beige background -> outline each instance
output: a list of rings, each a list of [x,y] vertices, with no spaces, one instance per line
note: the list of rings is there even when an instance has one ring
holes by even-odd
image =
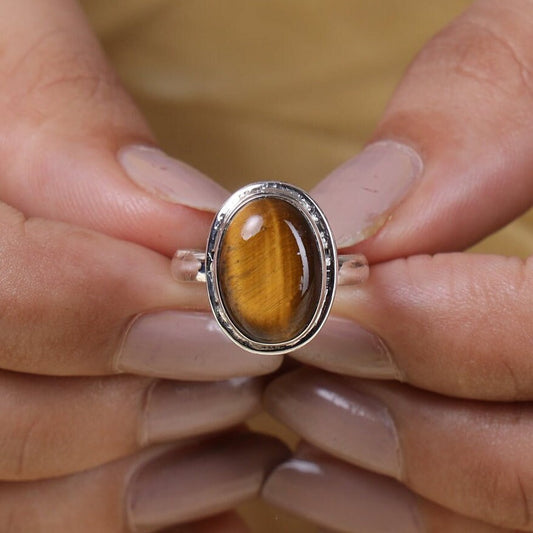
[[[231,189],[256,179],[278,178],[309,188],[337,165],[358,151],[369,135],[403,70],[424,42],[470,3],[464,0],[86,0],[84,5],[122,79],[146,114],[163,147],[171,154],[192,164]],[[532,212],[476,247],[476,251],[490,251],[526,256],[533,248],[533,216]],[[294,533],[315,531],[314,527],[255,502],[242,509],[256,533],[290,532]],[[253,425],[295,439],[263,415]]]

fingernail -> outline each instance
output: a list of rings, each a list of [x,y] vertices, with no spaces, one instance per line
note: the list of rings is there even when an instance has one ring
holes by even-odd
[[[347,375],[380,379],[401,379],[400,374],[391,357],[389,350],[380,338],[359,326],[351,320],[330,316],[320,332],[312,341],[291,354],[295,359],[332,372]]]
[[[131,145],[121,149],[116,157],[132,181],[148,192],[164,200],[201,210],[216,212],[227,198],[229,194],[225,189],[196,169],[179,160],[170,157],[160,150],[152,147],[139,145]]]
[[[267,387],[264,398],[264,404],[268,412],[276,418],[287,425],[306,440],[335,456],[362,467],[397,478],[401,478],[401,462],[399,442],[396,427],[387,407],[379,400],[332,374],[304,369],[287,374],[276,379]]]
[[[370,145],[362,152],[336,169],[313,189],[312,195],[324,211],[331,225],[339,249],[351,246],[375,234],[387,221],[392,211],[403,199],[422,173],[423,165],[421,158],[411,147],[392,141],[381,141]]]
[[[416,497],[407,489],[397,481],[362,470],[305,446],[290,460],[277,467],[267,480],[262,492],[263,496],[268,502],[285,510],[311,520],[321,526],[341,531],[356,531],[378,533],[422,533],[425,529],[419,513]]]
[[[225,513],[197,521],[187,524],[181,524],[167,529],[159,533],[251,533],[243,519],[234,511],[230,511]]]
[[[126,505],[131,530],[137,533],[152,532],[177,523],[191,521],[227,510],[257,495],[266,476],[276,465],[288,457],[288,449],[275,438],[245,432],[217,438],[190,448],[168,451],[140,467],[140,471],[133,475],[127,495]]]
[[[169,310],[140,315],[134,318],[126,333],[125,338],[115,360],[115,371],[182,380],[214,380],[230,378],[236,376],[251,376],[269,373],[278,368],[282,360],[281,356],[251,354],[243,350],[228,339],[210,313]]]
[[[140,441],[143,445],[199,435],[239,424],[259,410],[264,380],[256,378],[233,378],[225,381],[207,382],[179,382],[167,380],[156,381],[148,393],[141,430]]]

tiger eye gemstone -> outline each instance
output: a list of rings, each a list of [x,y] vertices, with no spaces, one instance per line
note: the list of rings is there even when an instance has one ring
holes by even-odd
[[[233,215],[221,240],[217,266],[217,275],[221,300],[228,315],[240,331],[253,340],[270,344],[283,343],[295,338],[305,330],[315,313],[321,297],[321,255],[311,227],[305,216],[294,206],[280,198],[258,198],[247,203]]]

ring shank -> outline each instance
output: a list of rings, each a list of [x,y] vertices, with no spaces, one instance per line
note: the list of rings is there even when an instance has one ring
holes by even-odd
[[[171,262],[171,272],[174,279],[180,282],[195,282],[206,283],[206,271],[205,269],[206,257],[205,251],[195,250],[178,250],[174,255]],[[366,257],[362,254],[347,254],[338,256],[339,273],[337,283],[340,285],[359,285],[365,283],[369,276],[369,265]]]
[[[205,267],[206,259],[206,255],[204,251],[194,250],[178,250],[174,255],[171,262],[171,272],[174,279],[181,282],[206,282],[206,272]]]

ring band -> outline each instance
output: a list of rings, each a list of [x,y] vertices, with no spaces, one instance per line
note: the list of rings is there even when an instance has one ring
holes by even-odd
[[[233,194],[223,205],[216,216],[210,230],[206,251],[177,250],[172,262],[173,276],[180,281],[206,282],[209,300],[215,318],[225,333],[242,348],[255,353],[287,353],[309,342],[319,331],[330,312],[337,284],[362,283],[368,276],[368,263],[363,255],[338,256],[332,232],[323,212],[309,195],[295,186],[277,181],[268,181],[247,185]]]

